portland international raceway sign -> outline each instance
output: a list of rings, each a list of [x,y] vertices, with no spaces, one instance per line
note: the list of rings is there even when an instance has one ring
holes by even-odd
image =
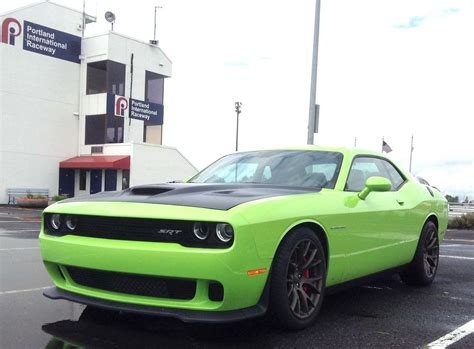
[[[81,37],[73,35],[31,22],[25,20],[22,25],[16,18],[5,18],[2,23],[1,30],[1,42],[8,45],[19,46],[23,41],[23,49],[32,52],[76,63],[80,63],[79,55],[81,54]]]

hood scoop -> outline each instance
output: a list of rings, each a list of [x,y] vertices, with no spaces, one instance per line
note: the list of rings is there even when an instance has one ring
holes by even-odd
[[[151,186],[149,187],[136,187],[131,189],[130,191],[132,195],[149,196],[153,196],[165,193],[170,191],[174,189],[174,188],[155,187]]]

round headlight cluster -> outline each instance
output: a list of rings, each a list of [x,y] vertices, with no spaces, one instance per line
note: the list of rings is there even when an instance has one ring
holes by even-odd
[[[204,240],[208,237],[209,233],[209,227],[207,223],[200,222],[196,222],[195,224],[194,222],[193,231],[195,236],[200,240]]]
[[[53,214],[52,216],[51,214],[50,221],[51,227],[55,230],[59,230],[61,225],[61,216],[58,214]]]
[[[215,226],[215,235],[214,240],[217,238],[218,241],[222,243],[226,243],[232,240],[234,233],[233,229],[231,225],[226,223],[216,223]],[[196,238],[203,241],[209,238],[211,234],[214,229],[214,224],[211,224],[203,222],[195,222],[193,226],[193,232]]]
[[[223,242],[228,242],[233,238],[234,234],[234,233],[233,229],[231,225],[226,223],[220,223],[216,225],[216,234],[219,240]]]
[[[67,229],[72,231],[76,229],[77,225],[77,217],[69,215],[52,214],[49,219],[49,224],[53,230],[59,231],[61,227],[63,223],[64,223]]]

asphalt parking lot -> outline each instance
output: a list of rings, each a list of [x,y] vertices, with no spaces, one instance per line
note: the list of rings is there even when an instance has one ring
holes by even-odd
[[[422,348],[468,323],[474,319],[474,231],[449,231],[440,251],[440,266],[433,286],[425,288],[415,288],[406,286],[395,276],[326,297],[318,322],[312,327],[300,332],[285,332],[275,329],[262,320],[256,320],[225,326],[209,326],[185,324],[176,320],[95,312],[83,306],[65,301],[52,301],[42,296],[43,289],[52,285],[43,267],[38,247],[39,211],[15,209],[0,206],[0,348],[62,348],[69,344],[74,348],[118,348],[211,347],[308,348],[358,348],[379,347]],[[474,348],[474,332],[451,344],[449,348]]]

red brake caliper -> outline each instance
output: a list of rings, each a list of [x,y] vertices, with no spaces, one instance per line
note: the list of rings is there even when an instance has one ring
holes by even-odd
[[[309,278],[309,270],[307,269],[303,271],[303,275],[305,278]],[[309,295],[309,287],[307,285],[303,285],[303,288],[305,292]]]

